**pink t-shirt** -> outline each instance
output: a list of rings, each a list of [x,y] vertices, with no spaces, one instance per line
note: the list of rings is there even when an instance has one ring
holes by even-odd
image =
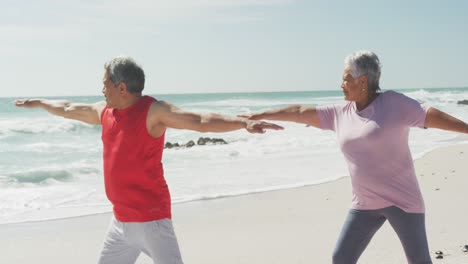
[[[355,102],[349,102],[342,104],[320,106],[316,108],[320,119],[321,129],[336,131],[339,144],[348,166],[352,184],[353,194],[352,209],[369,210],[384,208],[390,206],[396,206],[409,213],[425,213],[424,203],[415,173],[413,161],[408,144],[409,127],[424,127],[427,109],[416,101],[402,94],[392,91],[386,91],[377,97],[371,104],[361,111],[357,110]]]

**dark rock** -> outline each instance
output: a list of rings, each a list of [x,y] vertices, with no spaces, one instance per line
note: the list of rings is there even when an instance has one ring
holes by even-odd
[[[164,148],[170,148],[168,149],[172,148],[176,148],[181,146],[177,143],[166,142]]]
[[[462,251],[466,253],[467,251],[468,253],[468,245],[464,245],[462,249]]]
[[[212,141],[214,144],[227,144],[227,143],[224,139],[220,138],[213,138]]]
[[[206,143],[211,141],[211,139],[207,137],[205,138],[201,137],[197,140],[197,144],[200,145],[206,145]]]
[[[197,142],[198,145],[206,145],[207,143],[218,144],[227,144],[227,143],[224,139],[220,138],[212,138],[204,137],[206,138],[200,137]]]
[[[468,105],[468,100],[460,100],[462,101],[458,101],[457,104],[461,104]]]
[[[195,144],[196,143],[192,140],[191,140],[184,145],[189,148],[194,146]]]
[[[166,142],[164,148],[174,148],[185,147],[189,148],[194,146],[197,145],[205,145],[209,143],[212,144],[228,144],[224,139],[220,138],[214,138],[204,137],[200,137],[197,141],[197,143],[196,143],[192,140],[188,141],[186,144],[182,144],[176,143]]]

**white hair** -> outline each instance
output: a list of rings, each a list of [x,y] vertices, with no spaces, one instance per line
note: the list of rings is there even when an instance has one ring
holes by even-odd
[[[378,57],[374,52],[364,50],[355,52],[349,55],[345,59],[345,67],[355,79],[361,76],[366,76],[368,81],[368,87],[375,92],[380,90],[379,83],[381,72],[381,66],[380,61]]]

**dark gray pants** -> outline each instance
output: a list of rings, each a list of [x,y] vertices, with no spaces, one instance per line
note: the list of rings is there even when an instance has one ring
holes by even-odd
[[[369,243],[375,233],[383,224],[388,219],[390,224],[397,234],[403,246],[409,264],[432,264],[428,247],[425,226],[425,214],[408,213],[395,206],[385,208],[374,210],[350,210],[335,248],[333,259],[333,264],[355,264]]]

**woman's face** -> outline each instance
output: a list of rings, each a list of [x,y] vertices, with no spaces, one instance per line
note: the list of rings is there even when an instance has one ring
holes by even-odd
[[[342,87],[344,95],[345,96],[345,100],[350,101],[358,101],[363,98],[363,97],[365,93],[365,89],[363,85],[363,79],[364,75],[356,79],[352,76],[348,68],[345,68],[342,79],[341,89]]]

